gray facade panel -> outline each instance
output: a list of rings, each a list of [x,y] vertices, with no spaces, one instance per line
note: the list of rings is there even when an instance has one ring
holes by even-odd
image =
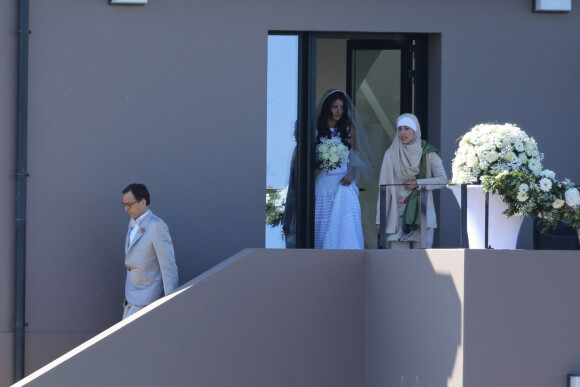
[[[232,2],[152,1],[142,7],[107,6],[107,0],[87,2],[67,0],[56,2],[33,2],[31,6],[28,209],[27,262],[27,319],[30,329],[38,332],[67,331],[97,332],[120,319],[124,285],[123,244],[128,217],[119,206],[122,188],[130,182],[147,183],[152,194],[152,210],[168,223],[173,237],[182,283],[201,273],[242,248],[264,246],[264,200],[266,149],[266,67],[268,30],[280,30],[433,33],[430,43],[430,128],[439,133],[442,158],[449,175],[457,138],[475,124],[488,121],[515,122],[536,139],[546,156],[545,166],[557,172],[557,177],[580,181],[575,155],[580,136],[573,123],[580,101],[578,74],[580,14],[574,10],[566,14],[532,14],[530,1],[433,2],[428,0],[362,2],[339,0],[331,9],[327,2],[274,2],[261,0],[246,4]],[[15,96],[16,5],[5,2],[0,5],[0,51],[4,65],[0,66],[0,173],[0,241],[5,247],[0,254],[2,329],[9,330],[12,302],[13,237]],[[444,247],[457,247],[459,209],[449,191],[441,191],[440,244]],[[531,248],[531,222],[524,223],[519,248]]]

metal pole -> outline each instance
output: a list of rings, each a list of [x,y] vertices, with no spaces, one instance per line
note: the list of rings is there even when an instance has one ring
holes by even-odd
[[[422,249],[426,249],[426,232],[427,222],[426,218],[427,202],[427,194],[425,186],[421,186],[420,190],[421,206],[420,235],[421,241],[420,245]]]
[[[15,250],[15,307],[14,334],[14,381],[16,382],[23,378],[24,372],[25,330],[26,325],[25,318],[25,284],[26,262],[26,205],[27,179],[28,175],[27,168],[27,126],[28,104],[28,52],[29,24],[29,5],[28,0],[19,0],[19,26],[17,90],[17,154],[16,187]]]
[[[313,37],[311,33],[301,33],[299,37],[299,58],[298,91],[299,95],[298,120],[297,175],[297,196],[296,248],[314,248],[314,243],[314,172],[313,147],[312,114],[315,104],[313,100],[313,84],[315,63],[313,54],[315,50]]]
[[[485,237],[484,248],[491,248],[491,246],[489,246],[489,192],[486,192],[485,195]]]
[[[386,226],[386,202],[385,204],[386,196],[386,185],[380,185],[379,201],[380,203],[379,207],[380,209],[380,219],[379,238],[378,249],[386,249],[386,236],[385,232]]]
[[[467,229],[467,184],[461,184],[461,223],[460,238],[461,248],[469,248]]]

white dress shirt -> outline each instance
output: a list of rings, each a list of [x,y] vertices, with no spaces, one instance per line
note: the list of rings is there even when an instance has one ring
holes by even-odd
[[[142,218],[146,216],[150,211],[151,210],[147,210],[147,211],[136,219],[135,220],[137,224],[131,230],[128,245],[130,245],[134,238],[137,233],[138,229],[139,229]]]

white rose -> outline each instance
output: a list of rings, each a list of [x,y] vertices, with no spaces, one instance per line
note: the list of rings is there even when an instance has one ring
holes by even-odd
[[[466,158],[465,163],[466,165],[471,168],[477,166],[479,162],[479,161],[476,155],[472,154],[471,154]]]
[[[555,172],[546,169],[541,172],[540,175],[553,179],[555,179]]]
[[[528,166],[533,173],[537,175],[541,172],[541,168],[542,168],[541,164],[539,160],[534,158],[535,159],[530,159],[528,162]]]
[[[580,203],[580,194],[577,188],[571,188],[566,191],[565,196],[566,202],[569,206],[574,207],[578,206]]]
[[[456,179],[454,182],[458,184],[470,183],[469,182],[469,176],[466,172],[462,171],[457,174]]]
[[[525,149],[526,153],[530,156],[532,156],[534,151],[536,150],[536,148],[535,144],[530,141],[527,141],[525,144]]]
[[[505,159],[510,162],[514,160],[516,157],[515,153],[510,151],[506,154]]]
[[[527,139],[529,140],[525,141],[525,146],[526,150],[532,150],[536,148],[535,140],[534,142],[532,139]]]
[[[491,163],[492,163],[498,160],[499,158],[499,156],[497,152],[491,151],[486,154],[486,160]]]

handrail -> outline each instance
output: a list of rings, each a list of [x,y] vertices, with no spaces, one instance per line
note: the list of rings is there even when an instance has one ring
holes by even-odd
[[[461,216],[460,225],[461,223],[460,232],[460,241],[461,247],[465,248],[469,247],[467,231],[467,184],[461,184],[461,189],[460,193],[461,197]]]
[[[384,204],[386,200],[386,185],[379,185],[379,217],[380,221],[379,232],[379,238],[378,249],[386,249],[386,236],[385,232],[386,222],[386,207]]]
[[[467,197],[467,184],[448,184],[451,185],[459,185],[461,189],[460,192],[461,221],[460,242],[462,248],[469,248],[468,236],[467,227],[467,208],[468,204]],[[485,204],[484,215],[485,219],[484,230],[484,243],[485,249],[492,249],[489,243],[489,190],[485,194]]]
[[[386,226],[386,208],[385,203],[387,186],[401,186],[405,184],[383,184],[379,186],[379,215],[380,219],[378,245],[379,249],[386,249],[386,236],[385,232]],[[460,239],[460,244],[462,248],[469,248],[467,228],[467,184],[460,184],[461,188],[461,196]],[[421,243],[421,248],[426,248],[426,213],[427,201],[426,188],[429,184],[421,184],[420,188],[421,202],[421,225],[420,229]],[[486,249],[492,248],[489,245],[489,192],[485,192],[485,243]],[[441,184],[431,184],[439,186]]]
[[[421,240],[420,245],[422,249],[426,249],[426,227],[427,219],[426,221],[427,201],[426,189],[425,185],[420,185],[421,210],[421,214],[420,233]]]

